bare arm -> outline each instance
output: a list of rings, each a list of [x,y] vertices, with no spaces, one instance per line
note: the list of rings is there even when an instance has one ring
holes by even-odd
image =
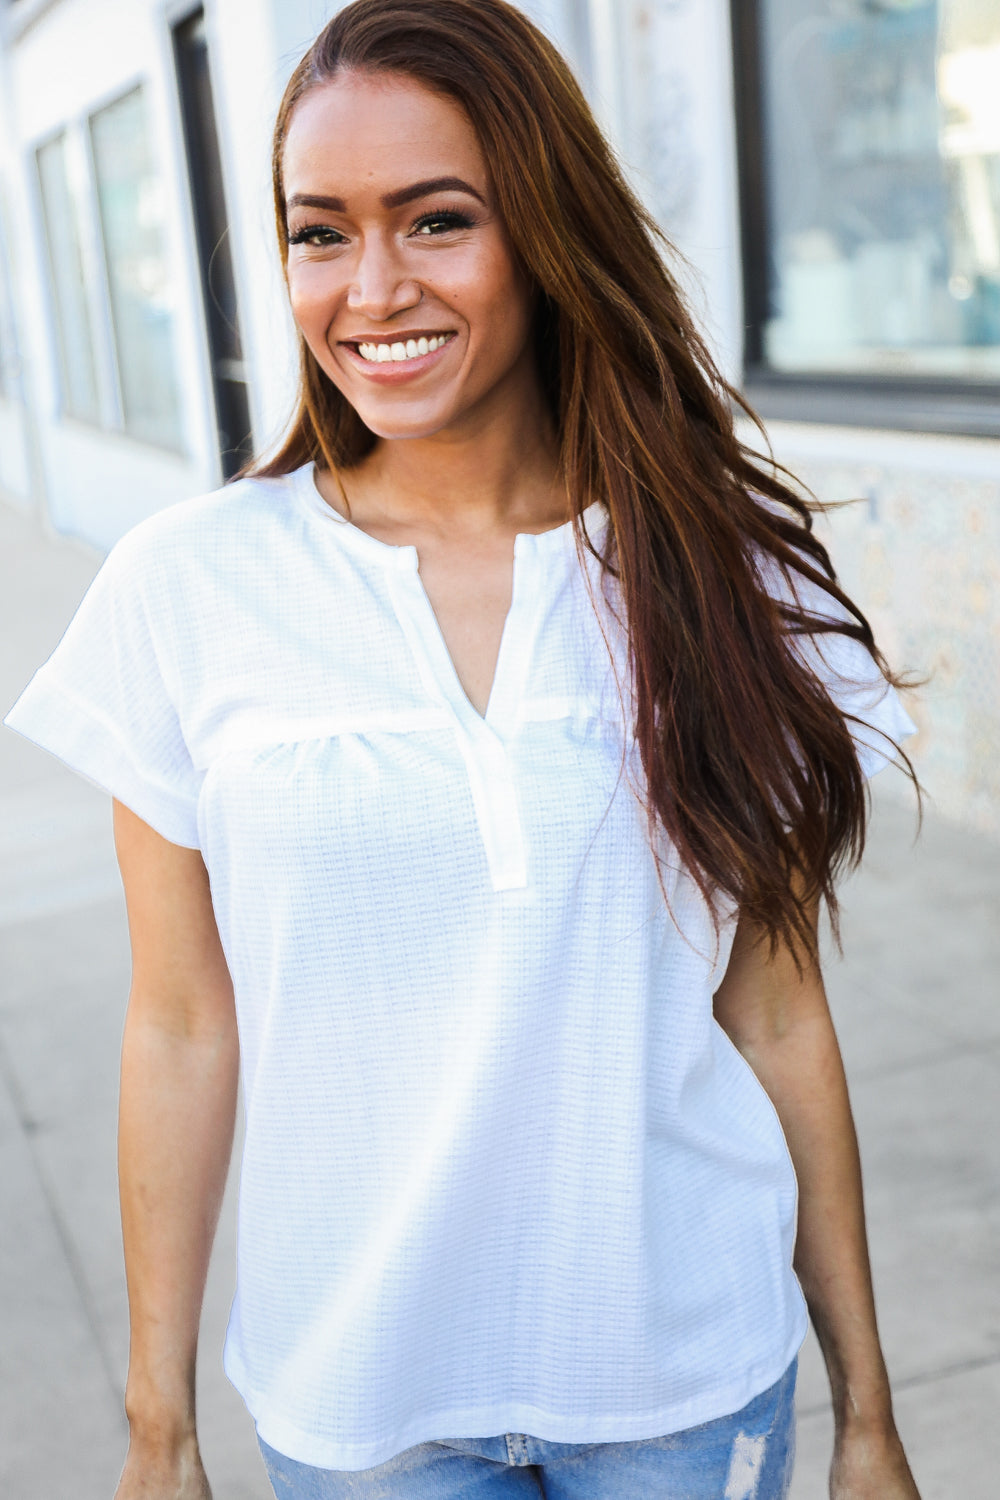
[[[167,842],[121,803],[114,802],[115,839],[126,896],[133,960],[133,976],[123,1042],[119,1131],[120,1198],[131,1325],[130,1359],[126,1395],[131,1445],[116,1500],[208,1500],[210,1493],[199,1456],[195,1426],[195,1357],[204,1285],[232,1147],[237,1089],[238,1044],[232,986],[216,928],[205,868],[199,853]]]
[[[841,1057],[818,965],[806,959],[801,976],[787,949],[769,959],[767,945],[749,924],[741,921],[727,974],[715,998],[715,1017],[752,1068],[774,1104],[785,1134],[799,1183],[799,1219],[795,1264],[829,1371],[836,1423],[836,1442],[830,1482],[831,1500],[920,1500],[894,1425],[888,1378],[878,1337],[866,1239],[858,1148]]]

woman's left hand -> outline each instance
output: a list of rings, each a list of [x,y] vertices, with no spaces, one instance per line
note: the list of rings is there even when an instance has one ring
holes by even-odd
[[[868,1428],[850,1427],[837,1433],[830,1477],[830,1500],[920,1500],[920,1496],[895,1426],[891,1424],[887,1427]]]

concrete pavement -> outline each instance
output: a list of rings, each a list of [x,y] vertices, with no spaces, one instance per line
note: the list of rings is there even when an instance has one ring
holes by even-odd
[[[5,1334],[0,1364],[0,1493],[4,1500],[111,1500],[127,1444],[121,1398],[127,1361],[127,1315],[116,1194],[115,1133],[118,1055],[130,968],[124,907],[111,836],[110,803],[107,796],[8,730],[0,731],[0,1180],[4,1184],[0,1231],[0,1317]],[[33,670],[51,651],[99,563],[97,555],[73,544],[45,540],[27,518],[0,504],[0,704],[4,713]],[[216,1500],[263,1500],[271,1496],[247,1412],[222,1373],[220,1354],[234,1274],[234,1200],[228,1193],[206,1297],[199,1393],[203,1445]]]
[[[902,1427],[925,1500],[994,1500],[1000,1489],[1000,875],[1000,844],[948,825],[930,810],[920,842],[913,847],[913,813],[881,789],[866,869],[845,888],[845,959],[827,966],[832,1002],[846,1057],[865,1164],[870,1230],[882,1328]],[[0,1229],[0,1314],[5,1335],[0,1368],[0,1492],[8,1500],[110,1500],[126,1443],[121,1404],[127,1349],[127,1324],[116,1199],[114,1143],[118,1048],[129,977],[127,934],[111,840],[108,798],[6,730],[0,737],[0,1177],[5,1187]],[[0,705],[4,710],[57,640],[99,559],[68,543],[44,540],[29,519],[0,504]],[[233,1195],[229,1193],[211,1273],[203,1329],[199,1396],[204,1450],[216,1500],[262,1500],[270,1494],[257,1454],[250,1420],[221,1372],[220,1349],[233,1279]],[[798,1465],[793,1500],[823,1500],[829,1452],[828,1400],[818,1354],[810,1341],[802,1360]]]

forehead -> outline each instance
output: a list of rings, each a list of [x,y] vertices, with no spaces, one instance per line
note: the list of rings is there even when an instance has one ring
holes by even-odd
[[[346,199],[352,191],[385,191],[412,182],[457,175],[478,186],[486,187],[486,168],[475,130],[460,104],[403,75],[345,73],[310,90],[295,106],[287,129],[282,158],[282,174],[286,198],[297,192],[330,192]]]

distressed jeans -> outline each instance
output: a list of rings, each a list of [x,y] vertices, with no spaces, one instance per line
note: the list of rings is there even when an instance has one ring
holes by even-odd
[[[794,1392],[797,1362],[793,1361],[783,1378],[736,1413],[680,1432],[644,1440],[590,1444],[557,1443],[514,1432],[487,1438],[423,1442],[372,1468],[356,1471],[317,1469],[281,1456],[259,1440],[271,1485],[279,1500],[425,1500],[490,1500],[504,1496],[545,1497],[549,1500],[733,1500],[781,1500],[788,1495],[794,1457]]]

